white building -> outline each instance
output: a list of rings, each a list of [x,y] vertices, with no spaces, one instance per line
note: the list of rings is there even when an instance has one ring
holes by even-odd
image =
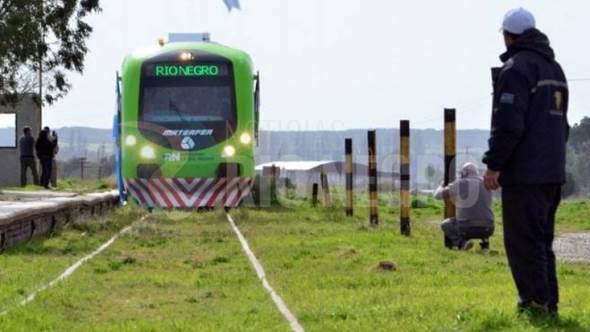
[[[276,161],[262,164],[256,166],[256,173],[262,175],[270,175],[270,170],[273,165],[278,168],[280,178],[284,179],[287,178],[300,189],[308,190],[314,183],[320,183],[320,176],[322,169],[326,173],[328,180],[330,186],[339,186],[344,187],[345,183],[345,163],[341,161]],[[360,189],[365,189],[368,184],[368,166],[360,163],[353,163],[354,185]],[[390,183],[399,181],[399,173],[378,171],[379,182],[386,182]]]

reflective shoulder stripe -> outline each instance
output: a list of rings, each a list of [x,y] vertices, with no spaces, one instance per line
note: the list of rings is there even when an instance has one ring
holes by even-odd
[[[514,60],[511,58],[505,63],[501,70],[500,74],[502,74],[510,69],[514,66]]]
[[[567,82],[560,81],[554,80],[542,80],[537,83],[537,85],[531,91],[531,93],[535,93],[537,90],[539,88],[547,86],[561,87],[562,88],[568,89],[568,85]]]

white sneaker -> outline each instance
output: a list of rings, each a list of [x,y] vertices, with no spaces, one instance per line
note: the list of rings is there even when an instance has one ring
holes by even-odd
[[[472,241],[465,241],[461,246],[460,250],[467,251],[473,248],[473,244],[474,245]]]

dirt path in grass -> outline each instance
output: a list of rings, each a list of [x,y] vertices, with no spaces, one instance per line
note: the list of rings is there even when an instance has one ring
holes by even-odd
[[[575,233],[573,234],[564,234],[559,236],[554,243],[554,250],[559,259],[569,261],[590,262],[590,233]]]

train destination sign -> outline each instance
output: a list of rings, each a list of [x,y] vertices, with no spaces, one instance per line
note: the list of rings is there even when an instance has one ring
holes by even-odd
[[[228,74],[228,70],[226,66],[221,64],[155,64],[157,65],[148,66],[147,71],[147,75],[153,77],[160,77],[164,78],[181,77],[191,78],[200,77],[212,77],[225,76]]]

